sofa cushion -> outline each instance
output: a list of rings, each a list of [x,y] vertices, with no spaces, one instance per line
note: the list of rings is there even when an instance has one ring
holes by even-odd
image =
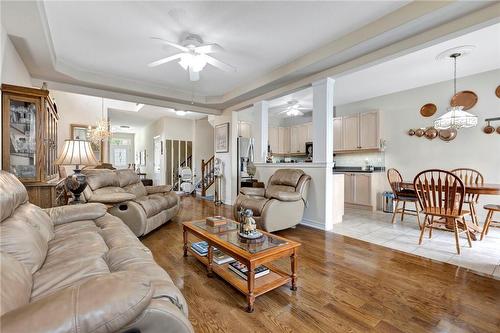
[[[31,301],[33,301],[67,287],[80,283],[89,278],[111,273],[104,259],[100,258],[88,258],[82,255],[81,260],[76,260],[70,263],[62,263],[45,268],[45,266],[33,275],[33,288],[31,296]]]
[[[151,217],[158,214],[163,210],[168,209],[170,204],[168,198],[161,195],[151,195],[143,197],[133,200],[137,203],[141,205],[145,212],[147,217]]]
[[[266,189],[265,196],[266,198],[270,198],[275,197],[281,192],[295,192],[295,187],[280,185],[271,185]]]
[[[142,183],[143,182],[137,182],[139,183],[135,183],[127,185],[123,188],[126,192],[127,192],[134,195],[138,198],[148,195],[145,187]]]
[[[141,183],[139,176],[134,170],[130,169],[120,169],[122,170],[117,170],[115,171],[117,175],[119,182],[119,186],[121,187],[125,187],[125,186],[137,183]]]
[[[269,185],[282,185],[296,187],[298,183],[300,178],[304,173],[304,171],[299,169],[279,169],[272,175],[269,181]]]
[[[37,229],[45,242],[47,242],[54,238],[54,226],[53,222],[49,216],[44,210],[37,206],[28,202],[18,207],[14,214],[14,216],[23,220],[30,224],[33,228]]]
[[[28,197],[26,189],[19,180],[9,173],[0,169],[0,221],[2,221],[11,215],[17,207],[24,203],[28,201]]]
[[[44,261],[47,253],[48,243],[39,230],[24,219],[19,217],[14,212],[13,216],[6,219],[0,225],[0,250],[10,254],[16,259],[25,265],[30,272],[34,273],[40,268]]]
[[[28,332],[32,333],[59,332],[85,332],[100,333],[119,332],[128,323],[134,320],[145,310],[152,300],[153,288],[147,277],[121,272],[93,278],[82,283],[65,289],[9,313],[2,318],[2,332],[7,333]]]
[[[90,220],[95,219],[102,216],[106,214],[106,206],[102,204],[98,203],[91,203],[87,204],[79,204],[62,206],[49,208],[44,211],[48,214],[54,225],[58,225],[81,220]]]
[[[120,187],[120,183],[117,175],[115,171],[111,170],[103,169],[86,169],[81,172],[87,176],[87,182],[89,187],[94,191],[100,188],[112,186],[113,187]]]
[[[76,221],[71,223],[67,223],[55,226],[55,235],[54,239],[58,239],[77,234],[90,231],[96,233],[100,232],[100,228],[98,228],[92,220],[83,220],[81,221]]]
[[[4,252],[0,252],[0,316],[8,312],[28,303],[30,298],[32,286],[32,276],[25,266],[12,256]]]

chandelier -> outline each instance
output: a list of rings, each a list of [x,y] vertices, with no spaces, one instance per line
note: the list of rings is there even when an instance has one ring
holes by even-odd
[[[109,139],[113,135],[110,131],[110,124],[108,120],[104,116],[104,98],[102,98],[101,119],[97,121],[96,125],[94,128],[89,124],[89,139],[93,144],[98,144]]]
[[[468,128],[476,126],[478,122],[478,118],[474,115],[463,110],[464,106],[455,106],[447,108],[447,112],[434,121],[434,128],[439,130],[444,129],[453,129]],[[456,76],[457,58],[463,54],[456,52],[448,56],[454,60],[454,96],[456,93]]]

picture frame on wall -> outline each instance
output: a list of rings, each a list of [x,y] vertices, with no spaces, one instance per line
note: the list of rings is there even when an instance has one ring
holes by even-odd
[[[215,139],[215,152],[218,153],[225,153],[229,152],[229,123],[224,123],[215,126],[214,141]]]
[[[90,133],[89,132],[89,125],[75,124],[71,124],[70,127],[71,140],[85,140],[90,141],[89,138]],[[103,162],[103,141],[97,144],[91,141],[91,147],[95,157],[99,162]],[[95,129],[94,125],[91,129]]]

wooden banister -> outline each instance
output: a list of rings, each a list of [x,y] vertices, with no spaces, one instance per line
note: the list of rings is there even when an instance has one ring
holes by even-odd
[[[214,157],[213,155],[210,159],[205,162],[205,160],[201,160],[201,195],[204,196],[206,195],[206,190],[213,184],[215,179],[214,174]]]

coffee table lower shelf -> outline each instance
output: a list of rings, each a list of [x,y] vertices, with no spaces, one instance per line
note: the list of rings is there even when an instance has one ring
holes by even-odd
[[[288,273],[282,271],[276,268],[272,265],[266,264],[265,266],[269,268],[270,272],[265,275],[255,279],[254,289],[253,293],[255,297],[259,296],[269,291],[277,288],[286,284],[291,283],[291,278]],[[216,274],[244,294],[249,295],[248,281],[242,278],[230,270],[228,263],[219,265],[213,262],[212,267],[212,272]],[[188,251],[208,268],[208,258],[204,256],[200,256],[189,247]]]

